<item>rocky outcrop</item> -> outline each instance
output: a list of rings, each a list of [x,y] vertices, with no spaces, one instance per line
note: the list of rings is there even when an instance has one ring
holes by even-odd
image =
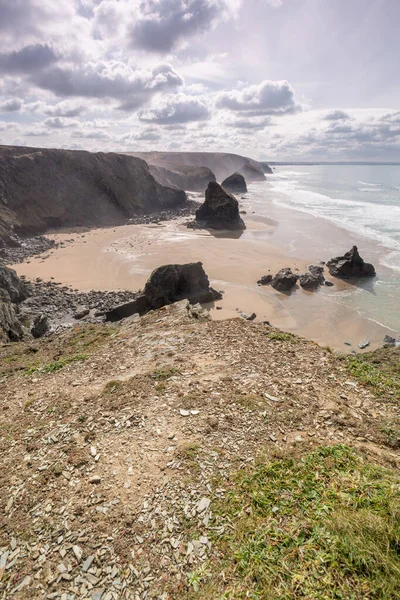
[[[17,312],[15,304],[21,302],[27,298],[27,291],[24,284],[15,271],[4,266],[0,266],[0,341],[17,341],[23,338],[23,330]]]
[[[0,298],[0,341],[5,342],[22,340],[23,334],[23,330],[14,306],[10,301],[2,301]]]
[[[400,347],[400,338],[397,339],[391,336],[387,335],[384,338],[383,343],[384,347]]]
[[[246,181],[244,177],[241,173],[235,172],[223,181],[221,185],[226,190],[234,194],[237,193],[247,193],[247,188]]]
[[[196,212],[196,221],[198,225],[205,228],[209,228],[221,230],[241,230],[246,228],[245,224],[239,214],[239,204],[235,197],[226,191],[216,182],[210,182],[205,194],[205,201]]]
[[[156,212],[166,208],[184,206],[186,202],[186,193],[178,188],[162,186],[152,175],[147,164],[139,158],[111,153],[93,153],[81,151],[11,147],[0,147],[0,234],[3,240],[13,232],[24,236],[43,232],[50,228],[62,226],[100,226],[122,223],[134,215]]]
[[[216,181],[216,178],[213,172],[208,167],[186,165],[172,166],[168,169],[164,167],[152,165],[149,165],[150,172],[159,183],[165,186],[174,186],[187,191],[199,191],[203,192],[211,181]]]
[[[145,286],[143,293],[131,302],[118,306],[107,312],[105,316],[107,321],[117,321],[137,313],[141,315],[151,310],[186,299],[192,304],[211,302],[222,297],[220,293],[210,287],[209,280],[203,268],[202,262],[179,265],[175,264],[162,266],[153,271]]]
[[[319,287],[319,286],[324,284],[325,279],[323,274],[324,270],[322,266],[314,265],[310,265],[308,268],[308,272],[299,276],[299,285],[305,289],[314,289]]]
[[[333,276],[344,279],[356,278],[373,277],[377,274],[373,265],[365,262],[364,261],[359,254],[356,246],[353,246],[353,248],[342,256],[331,259],[327,264],[328,269],[330,274]]]
[[[14,303],[21,302],[27,297],[26,289],[24,284],[18,276],[16,271],[0,265],[0,300],[9,301]]]
[[[279,271],[273,278],[271,283],[272,287],[278,291],[288,291],[292,289],[296,285],[298,278],[298,276],[292,272],[290,268],[284,268]]]
[[[262,161],[260,164],[263,169],[264,173],[268,175],[269,174],[273,174],[273,170],[272,169],[268,164],[268,163]]]
[[[240,155],[228,153],[208,152],[143,152],[141,153],[129,153],[130,155],[142,158],[150,165],[160,166],[169,169],[173,169],[178,166],[180,169],[183,165],[201,167],[206,167],[211,170],[220,182],[234,172],[239,172],[245,177],[247,182],[257,181],[261,181],[265,180],[265,174],[269,169],[268,165]]]
[[[33,325],[31,329],[31,333],[34,338],[41,338],[49,331],[50,327],[49,321],[47,316],[43,314],[39,314],[34,320]]]

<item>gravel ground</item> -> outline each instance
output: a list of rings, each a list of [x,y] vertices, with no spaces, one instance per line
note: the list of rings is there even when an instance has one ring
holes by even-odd
[[[290,450],[306,451],[322,444],[346,443],[367,455],[374,462],[400,467],[400,455],[384,433],[385,425],[398,419],[398,405],[390,394],[378,398],[349,375],[342,359],[313,343],[243,319],[203,322],[190,316],[185,301],[144,316],[127,319],[118,326],[79,324],[59,335],[28,343],[7,344],[0,348],[0,450],[2,455],[0,505],[0,598],[78,600],[157,599],[190,598],[189,578],[214,555],[213,536],[218,535],[213,517],[213,502],[225,494],[224,481],[238,468],[253,461],[262,451],[269,457]]]

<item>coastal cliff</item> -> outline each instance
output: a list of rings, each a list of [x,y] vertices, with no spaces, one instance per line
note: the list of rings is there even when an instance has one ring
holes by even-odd
[[[189,191],[198,191],[203,192],[211,181],[216,181],[215,175],[212,170],[206,167],[199,167],[187,165],[172,166],[168,169],[164,167],[149,164],[150,172],[159,183],[166,186],[174,186]]]
[[[112,153],[92,153],[84,151],[12,147],[2,146],[0,150],[0,244],[9,245],[12,241],[12,234],[27,235],[44,232],[50,227],[71,226],[103,226],[121,223],[133,216],[186,205],[186,193],[176,187],[162,185],[152,175],[146,162],[140,158]]]
[[[149,165],[153,165],[167,169],[171,169],[182,168],[182,166],[205,167],[211,170],[215,174],[217,181],[222,181],[233,173],[238,172],[242,174],[248,182],[265,180],[265,173],[272,173],[272,171],[266,163],[261,163],[250,158],[231,153],[209,152],[155,152],[128,153],[132,156],[136,156],[145,160]]]

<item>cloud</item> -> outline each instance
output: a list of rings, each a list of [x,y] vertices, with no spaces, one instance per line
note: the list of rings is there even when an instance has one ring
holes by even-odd
[[[155,93],[162,90],[169,91],[183,84],[181,77],[168,65],[162,65],[150,70],[135,70],[125,63],[118,61],[99,61],[73,67],[54,67],[37,74],[32,81],[40,88],[51,91],[57,96],[74,97],[109,98],[121,101],[121,109],[130,110],[139,107]]]
[[[139,117],[140,121],[153,122],[160,124],[167,124],[184,123],[196,121],[203,121],[209,119],[211,115],[210,110],[205,102],[195,97],[188,96],[182,93],[159,100],[155,107],[146,111],[139,112]]]
[[[9,131],[20,131],[20,126],[18,123],[14,122],[12,122],[0,121],[0,131],[4,132]]]
[[[400,154],[400,122],[392,121],[391,117],[395,117],[396,111],[383,116],[375,113],[368,113],[361,111],[349,120],[334,120],[327,123],[324,117],[319,117],[309,129],[299,134],[287,132],[271,144],[269,150],[276,157],[282,159],[287,158],[309,160],[395,160]]]
[[[350,120],[351,118],[348,113],[345,112],[341,110],[335,110],[326,114],[323,118],[325,120],[331,121],[342,120]]]
[[[1,104],[0,105],[0,112],[16,112],[20,111],[23,105],[23,101],[18,98],[14,98],[7,100]]]
[[[43,113],[50,116],[67,117],[77,117],[86,112],[87,108],[85,105],[80,102],[77,102],[73,100],[66,100],[53,105],[49,105],[43,108]]]
[[[4,75],[8,74],[29,73],[41,70],[53,63],[57,61],[57,57],[53,50],[48,45],[36,44],[26,46],[20,50],[7,53],[0,53],[0,72]]]
[[[91,130],[81,129],[83,130],[79,130],[72,133],[72,138],[94,139],[101,140],[110,140],[111,136],[107,133],[101,130]]]
[[[79,125],[79,121],[74,121],[67,119],[59,117],[50,117],[45,120],[43,124],[47,127],[53,129],[63,129],[67,127],[75,127]]]
[[[301,106],[295,102],[294,89],[287,81],[273,81],[265,80],[257,85],[252,85],[239,90],[232,90],[228,92],[222,92],[217,97],[217,107],[228,109],[232,111],[241,112],[248,116],[279,115],[291,114],[301,110]]]
[[[225,16],[235,3],[224,0],[144,0],[141,4],[141,16],[135,21],[130,30],[131,45],[151,52],[169,52],[183,40],[212,28],[217,21]]]
[[[400,111],[396,111],[394,112],[388,113],[384,115],[381,117],[381,121],[386,122],[388,122],[394,124],[400,124]]]
[[[228,118],[222,121],[223,124],[229,127],[240,129],[257,130],[261,130],[274,125],[273,121],[269,116],[264,118]]]
[[[138,141],[158,141],[161,137],[160,132],[154,127],[147,127],[140,131],[136,132],[132,132],[125,134],[119,138],[118,137],[118,142],[122,143],[125,145],[129,145]]]
[[[273,8],[276,9],[281,7],[283,3],[283,0],[264,0],[266,3],[267,4]]]

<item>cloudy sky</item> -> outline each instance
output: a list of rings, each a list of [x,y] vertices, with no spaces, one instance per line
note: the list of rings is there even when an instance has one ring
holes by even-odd
[[[232,151],[267,160],[400,160],[400,35],[400,0],[0,0],[0,143],[103,151],[186,150]]]

